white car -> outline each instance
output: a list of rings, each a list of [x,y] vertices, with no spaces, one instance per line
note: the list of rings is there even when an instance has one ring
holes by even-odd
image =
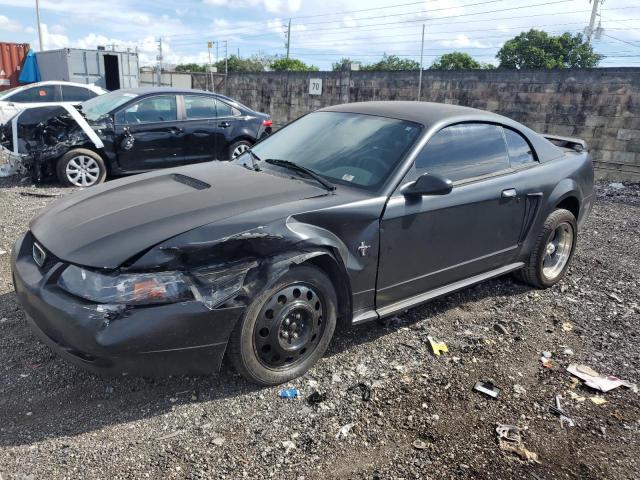
[[[4,91],[0,92],[0,125],[4,124],[18,112],[28,108],[50,105],[54,105],[71,104],[75,105],[94,97],[107,93],[107,91],[93,84],[83,84],[60,81],[44,81],[20,86]]]

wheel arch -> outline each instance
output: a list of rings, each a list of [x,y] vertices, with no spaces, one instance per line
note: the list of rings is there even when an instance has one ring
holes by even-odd
[[[546,212],[545,219],[554,209],[562,208],[571,212],[578,221],[581,210],[581,201],[582,197],[579,186],[573,179],[564,179],[557,185],[550,195],[548,204],[548,211]]]

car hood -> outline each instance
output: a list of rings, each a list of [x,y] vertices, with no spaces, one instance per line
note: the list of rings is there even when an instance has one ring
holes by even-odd
[[[159,171],[115,181],[74,194],[57,201],[31,222],[31,232],[44,248],[63,261],[95,268],[114,269],[141,252],[169,238],[198,227],[262,208],[328,194],[325,190],[305,182],[262,172],[255,172],[233,164],[213,162]]]

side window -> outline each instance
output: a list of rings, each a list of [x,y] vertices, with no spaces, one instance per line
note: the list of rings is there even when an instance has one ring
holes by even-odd
[[[65,85],[62,85],[62,93],[63,101],[68,102],[81,102],[95,97],[97,94],[91,90],[81,87]]]
[[[43,86],[29,88],[15,94],[4,100],[13,102],[24,103],[51,102],[56,101],[55,89],[55,85],[47,85]]]
[[[509,168],[509,161],[501,127],[488,124],[476,124],[470,123],[450,126],[440,131],[432,137],[417,157],[415,163],[417,174],[430,173],[444,177],[454,181],[472,178],[504,170]]]
[[[159,95],[146,98],[136,103],[117,113],[116,120],[116,124],[132,124],[153,123],[173,121],[177,121],[177,108],[175,95]]]
[[[233,108],[229,105],[222,101],[218,100],[217,101],[217,116],[220,117],[226,117],[233,116]]]
[[[213,97],[188,95],[184,97],[186,116],[187,120],[200,119],[216,118],[216,99]]]
[[[518,133],[508,128],[503,129],[505,135],[511,166],[515,168],[521,166],[533,163],[536,161],[531,148],[527,141]]]

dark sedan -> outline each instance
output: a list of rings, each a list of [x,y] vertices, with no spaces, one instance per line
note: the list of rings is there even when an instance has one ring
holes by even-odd
[[[302,374],[324,354],[338,322],[357,324],[385,317],[470,285],[512,272],[531,285],[542,289],[556,284],[566,272],[576,245],[578,229],[589,215],[593,200],[593,167],[582,140],[542,136],[505,117],[464,107],[416,102],[371,102],[330,107],[305,116],[264,140],[231,163],[211,163],[173,169],[120,180],[61,199],[35,219],[13,250],[12,261],[16,293],[32,326],[42,339],[67,359],[96,372],[154,374],[215,372],[226,354],[244,377],[259,384],[279,384]]]
[[[170,88],[140,88],[115,91],[87,101],[76,108],[72,106],[54,106],[34,108],[18,114],[4,127],[2,145],[17,154],[26,154],[22,161],[36,181],[55,173],[63,185],[89,187],[103,182],[108,176],[134,173],[212,160],[228,160],[242,154],[258,140],[271,132],[272,122],[269,115],[257,112],[225,96],[197,90],[181,90]]]

